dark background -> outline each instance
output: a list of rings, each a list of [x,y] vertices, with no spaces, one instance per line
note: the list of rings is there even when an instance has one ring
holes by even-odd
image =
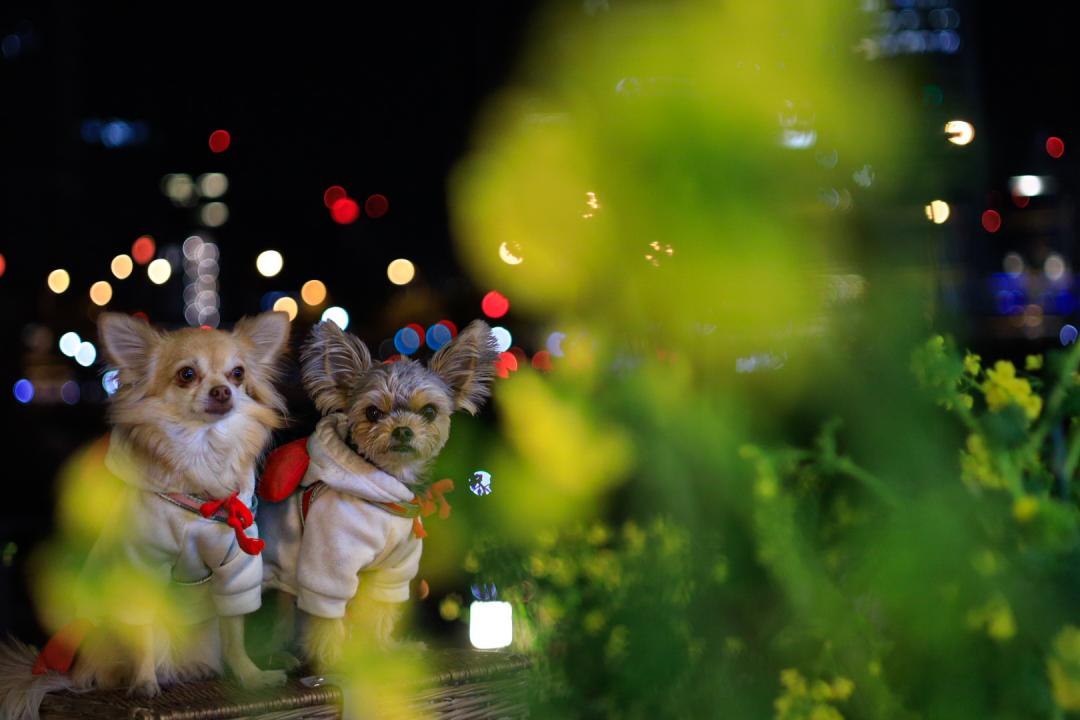
[[[50,531],[55,471],[73,450],[104,431],[102,403],[94,395],[99,367],[84,370],[58,353],[55,340],[65,329],[93,339],[94,308],[85,291],[94,280],[109,279],[115,290],[110,309],[147,312],[155,324],[182,325],[182,272],[161,288],[148,283],[139,267],[128,281],[113,281],[107,264],[146,232],[156,237],[160,253],[199,229],[195,210],[174,207],[159,189],[165,173],[223,172],[229,176],[229,222],[209,233],[221,248],[220,296],[224,324],[259,310],[267,291],[295,291],[314,277],[329,285],[332,303],[350,309],[353,330],[376,346],[405,323],[477,317],[482,292],[462,276],[453,252],[445,196],[447,172],[469,147],[471,126],[486,99],[511,77],[538,5],[532,2],[403,4],[295,4],[281,10],[238,4],[131,5],[53,1],[0,4],[0,38],[7,38],[0,64],[0,250],[8,265],[0,280],[0,411],[4,423],[5,502],[0,503],[0,550],[11,548],[0,565],[0,629],[38,643],[41,639],[22,581],[29,549]],[[972,346],[1015,355],[1052,345],[1066,316],[1027,331],[995,303],[988,284],[1009,250],[1019,251],[1035,269],[1052,249],[1073,263],[1075,247],[1073,101],[1070,9],[1057,2],[953,4],[961,16],[959,52],[880,59],[911,71],[910,101],[929,129],[954,116],[974,122],[977,137],[955,175],[934,175],[935,157],[926,157],[925,198],[948,197],[955,215],[938,233],[942,305]],[[84,382],[82,403],[17,403],[9,388],[32,372]],[[330,221],[321,193],[337,183],[360,201],[376,192],[390,199],[388,215],[341,226]],[[83,141],[80,129],[91,118],[145,122],[146,142],[116,149]],[[1058,193],[1017,209],[1007,196],[1009,175],[1052,174],[1059,180]],[[285,270],[276,278],[261,278],[254,270],[255,254],[271,247],[285,254]],[[387,282],[386,265],[397,256],[413,260],[418,278],[402,289]],[[46,274],[61,266],[72,274],[72,288],[58,297],[45,287]],[[567,16],[583,23],[605,22],[604,3],[585,2]],[[991,235],[980,228],[980,214],[992,206],[1003,213],[1003,230]],[[232,146],[221,155],[209,151],[207,137],[218,128],[231,132]],[[38,325],[52,333],[48,352],[33,351],[25,340]],[[290,386],[298,434],[310,418],[305,400]],[[1066,140],[1066,156],[1053,161],[1043,148],[1049,134]],[[935,3],[881,2],[883,12],[928,8]],[[294,324],[295,339],[318,317],[308,313]]]

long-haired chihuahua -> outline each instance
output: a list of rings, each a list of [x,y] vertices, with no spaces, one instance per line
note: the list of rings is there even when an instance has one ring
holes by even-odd
[[[255,466],[273,431],[283,423],[284,402],[273,385],[277,365],[289,335],[289,319],[284,313],[266,313],[239,321],[232,332],[193,328],[164,333],[131,316],[104,312],[99,318],[99,339],[118,373],[119,387],[110,400],[111,434],[105,464],[120,480],[118,521],[101,534],[89,554],[83,574],[127,584],[115,596],[123,599],[112,607],[87,612],[83,602],[81,624],[95,628],[79,638],[73,664],[57,667],[49,653],[59,632],[40,655],[19,642],[0,644],[0,717],[35,717],[45,692],[62,688],[129,687],[134,694],[155,695],[163,684],[220,674],[224,667],[246,687],[284,683],[284,672],[260,670],[250,659],[244,646],[244,616],[261,606],[262,544],[252,518]],[[151,595],[155,603],[137,602]]]

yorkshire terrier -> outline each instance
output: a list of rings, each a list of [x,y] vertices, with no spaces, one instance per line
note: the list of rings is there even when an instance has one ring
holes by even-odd
[[[0,646],[0,717],[35,717],[44,693],[55,689],[128,686],[131,693],[152,696],[168,683],[220,674],[223,665],[247,688],[284,683],[285,672],[260,670],[248,656],[244,639],[244,618],[261,604],[262,544],[251,516],[256,464],[274,429],[283,423],[284,402],[273,385],[277,365],[289,335],[289,318],[283,313],[266,313],[239,321],[232,332],[190,328],[164,334],[132,316],[104,312],[99,318],[99,338],[111,362],[119,369],[119,388],[110,400],[111,435],[105,465],[122,480],[120,523],[103,530],[86,563],[87,577],[130,572],[126,577],[157,584],[152,588],[132,585],[132,597],[157,592],[165,607],[150,610],[143,606],[111,607],[104,617],[86,617],[94,629],[72,641],[79,648],[72,664],[55,668],[48,663],[51,642],[40,655],[18,642]],[[172,610],[186,613],[182,630],[162,619]]]
[[[451,415],[460,409],[475,415],[490,392],[498,353],[489,326],[477,319],[424,364],[407,358],[387,364],[374,362],[364,342],[327,321],[315,326],[301,353],[302,381],[323,416],[311,437],[290,445],[307,443],[299,470],[293,465],[300,488],[263,494],[263,498],[281,502],[264,502],[259,520],[267,535],[265,587],[285,592],[280,635],[292,637],[292,602],[308,616],[299,641],[303,657],[320,670],[335,665],[350,634],[384,649],[398,643],[391,637],[403,603],[409,598],[409,584],[418,572],[424,533],[417,514],[431,487],[425,476],[449,437]],[[264,472],[260,494],[268,479]],[[288,452],[289,444],[274,453]]]

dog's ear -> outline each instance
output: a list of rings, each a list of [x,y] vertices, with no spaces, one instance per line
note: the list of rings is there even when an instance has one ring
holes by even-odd
[[[160,335],[146,322],[130,315],[110,312],[103,312],[98,319],[98,337],[110,362],[119,368],[123,376],[122,382],[128,383],[133,382],[135,378],[150,376],[153,362],[153,348],[160,340]]]
[[[286,346],[290,331],[290,323],[288,315],[283,312],[267,312],[251,317],[246,317],[237,322],[233,330],[233,336],[250,349],[255,362],[264,365],[275,363]]]
[[[455,408],[475,414],[489,395],[495,372],[494,364],[498,356],[496,342],[488,325],[480,320],[475,320],[432,357],[428,364],[429,369],[437,374],[448,384],[454,397]]]
[[[360,339],[342,330],[332,321],[324,321],[314,326],[301,351],[300,360],[303,385],[320,411],[325,414],[347,409],[350,395],[358,377],[372,367],[372,359],[368,349]]]

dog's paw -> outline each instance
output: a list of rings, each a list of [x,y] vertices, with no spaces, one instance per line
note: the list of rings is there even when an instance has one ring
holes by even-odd
[[[285,684],[287,679],[285,670],[257,670],[249,672],[237,676],[239,683],[244,687],[249,689],[256,688],[281,686]]]
[[[134,680],[128,690],[128,694],[135,697],[150,698],[157,696],[161,692],[161,688],[155,676],[150,678],[138,678]]]
[[[289,652],[283,651],[276,651],[270,655],[268,664],[273,667],[282,669],[287,672],[295,670],[303,664],[301,660]]]

